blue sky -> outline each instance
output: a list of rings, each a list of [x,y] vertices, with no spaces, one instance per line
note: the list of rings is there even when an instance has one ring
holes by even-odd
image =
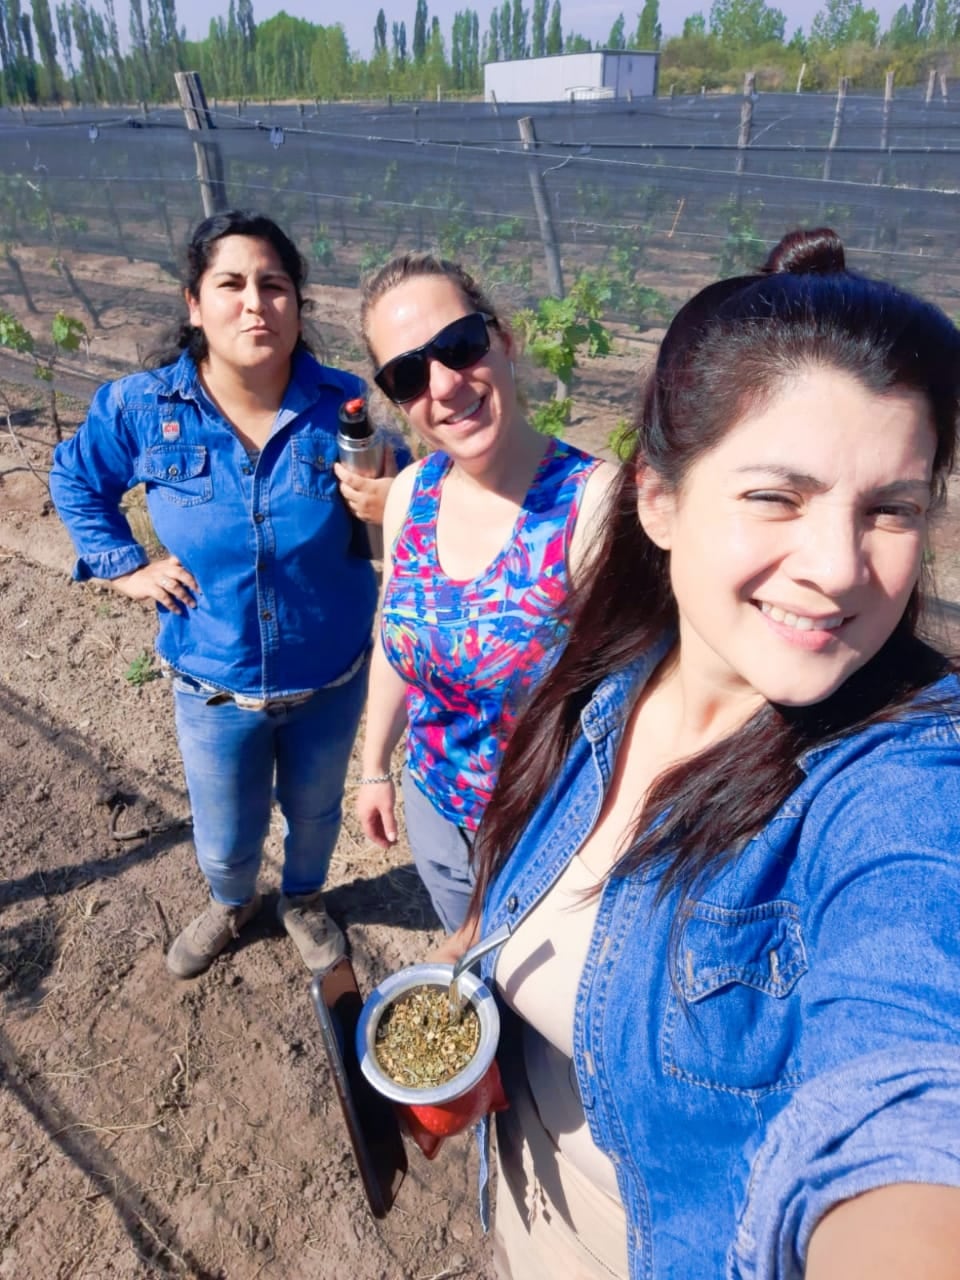
[[[326,0],[253,0],[255,18],[259,22],[282,10],[320,24],[342,23],[352,50],[367,59],[372,51],[374,22],[379,8],[383,7],[389,26],[394,21],[405,21],[410,42],[416,0],[353,0],[348,4],[333,4]],[[628,29],[635,24],[642,0],[561,0],[564,32],[574,30],[594,41],[605,39],[620,11],[624,13]],[[211,17],[226,13],[227,0],[179,0],[178,15],[190,38],[201,38],[206,35]],[[472,6],[479,14],[482,32],[486,26],[493,3],[489,0],[428,0],[429,16],[438,16],[447,41],[454,12]],[[679,34],[685,17],[694,12],[709,13],[710,0],[700,3],[695,0],[660,0],[661,23],[666,35]],[[799,25],[807,32],[812,19],[823,6],[823,0],[782,0],[776,5],[786,13],[788,38]],[[873,6],[880,15],[881,29],[885,29],[902,0],[874,0]],[[524,7],[532,8],[529,0]]]

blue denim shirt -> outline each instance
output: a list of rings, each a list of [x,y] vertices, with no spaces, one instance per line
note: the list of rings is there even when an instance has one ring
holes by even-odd
[[[185,565],[198,581],[197,607],[182,615],[159,608],[158,655],[180,672],[223,690],[263,698],[317,689],[342,675],[369,645],[377,591],[372,564],[349,552],[352,520],[339,492],[334,471],[338,408],[345,399],[364,394],[364,383],[352,374],[321,365],[306,352],[299,352],[271,435],[255,461],[203,391],[192,359],[185,353],[176,364],[101,386],[77,435],[57,447],[50,480],[52,497],[79,554],[73,577],[111,579],[134,571],[149,560],[118,505],[125,492],[142,481],[151,522],[161,543]]]
[[[806,754],[803,781],[764,828],[690,906],[674,945],[670,932],[677,896],[655,904],[655,875],[608,880],[574,1006],[574,1062],[591,1136],[614,1162],[628,1219],[630,1275],[637,1280],[799,1280],[814,1225],[833,1204],[892,1181],[960,1184],[960,684],[952,675],[930,691],[956,708],[957,715],[919,707],[897,722],[878,725]],[[526,915],[556,879],[597,820],[629,711],[661,652],[605,680],[581,716],[581,732],[556,780],[486,898],[483,933]],[[483,976],[492,982],[496,960],[486,958]]]

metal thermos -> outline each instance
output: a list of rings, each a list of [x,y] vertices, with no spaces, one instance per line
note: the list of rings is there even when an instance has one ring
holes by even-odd
[[[340,462],[352,471],[367,477],[378,477],[382,474],[384,451],[383,440],[375,426],[368,421],[365,399],[361,397],[344,402],[339,409],[339,428],[337,442]]]
[[[376,478],[382,474],[384,458],[384,444],[381,434],[369,420],[365,398],[359,397],[344,402],[339,409],[339,429],[337,437],[338,455],[342,465],[362,476]],[[372,525],[354,518],[354,528],[350,546],[353,552],[370,559],[380,560],[383,556],[382,528],[378,525]]]

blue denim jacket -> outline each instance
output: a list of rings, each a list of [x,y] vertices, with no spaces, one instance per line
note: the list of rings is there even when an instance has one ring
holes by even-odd
[[[921,707],[896,723],[878,725],[807,754],[803,782],[764,828],[693,904],[674,945],[669,933],[677,897],[655,904],[656,876],[608,880],[575,1002],[573,1060],[592,1137],[614,1162],[628,1218],[630,1273],[635,1280],[793,1280],[802,1276],[807,1244],[818,1219],[836,1202],[890,1182],[960,1183],[960,681],[951,676],[931,692],[957,707],[957,716]],[[556,780],[487,897],[482,932],[522,918],[553,883],[597,820],[630,708],[661,652],[605,680],[581,716],[581,732]],[[483,976],[492,981],[497,961],[487,957]]]
[[[125,492],[142,481],[151,522],[161,543],[189,569],[201,587],[196,606],[184,616],[159,608],[158,654],[180,672],[223,690],[263,698],[317,689],[343,674],[370,643],[377,588],[372,564],[349,552],[351,521],[334,476],[338,408],[345,399],[364,394],[364,383],[352,374],[318,364],[307,352],[299,352],[271,435],[255,462],[203,391],[192,359],[185,353],[175,365],[123,378],[98,389],[81,430],[55,450],[50,492],[79,554],[73,577],[110,579],[139,569],[148,559],[118,505]]]

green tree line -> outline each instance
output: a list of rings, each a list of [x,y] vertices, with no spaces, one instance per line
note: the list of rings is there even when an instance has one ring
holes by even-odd
[[[188,41],[176,13],[176,0],[128,0],[126,39],[121,40],[115,0],[101,0],[102,10],[89,0],[0,0],[0,102],[11,104],[160,101],[172,98],[175,69],[198,69],[209,97],[346,98],[481,93],[484,62],[588,51],[592,42],[563,26],[561,0],[503,0],[482,17],[476,8],[458,9],[447,32],[429,11],[428,0],[416,0],[410,23],[379,10],[371,35],[371,53],[366,59],[350,49],[342,25],[320,25],[282,13],[257,24],[251,0],[230,0],[225,14],[212,20],[204,40]],[[862,88],[877,87],[891,69],[901,84],[917,82],[931,67],[951,75],[960,64],[960,0],[908,0],[883,30],[877,11],[858,0],[827,0],[805,33],[800,27],[788,34],[786,14],[763,0],[714,0],[709,9],[687,18],[680,34],[664,37],[658,0],[644,0],[634,25],[621,12],[597,48],[661,50],[661,85],[682,92],[739,87],[745,70],[757,71],[761,89],[793,88],[802,67],[806,89],[832,88],[842,73]]]

